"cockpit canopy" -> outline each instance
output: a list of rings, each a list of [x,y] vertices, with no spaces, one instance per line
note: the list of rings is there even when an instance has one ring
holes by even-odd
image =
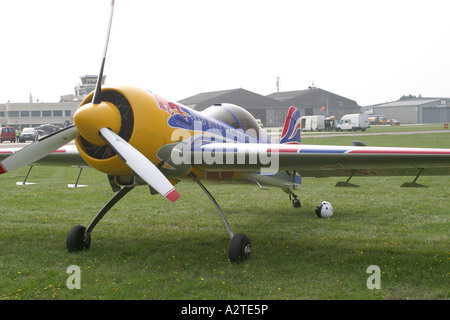
[[[232,104],[225,103],[221,104],[214,104],[213,106],[209,107],[201,112],[204,115],[214,118],[223,122],[237,129],[242,129],[246,133],[258,137],[259,135],[260,128],[254,117],[246,110],[239,106]]]

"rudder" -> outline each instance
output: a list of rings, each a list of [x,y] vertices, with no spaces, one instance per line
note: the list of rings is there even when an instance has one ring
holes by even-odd
[[[282,131],[280,140],[280,144],[300,144],[301,140],[300,133],[300,112],[295,106],[291,106],[288,111],[287,117],[286,117]]]

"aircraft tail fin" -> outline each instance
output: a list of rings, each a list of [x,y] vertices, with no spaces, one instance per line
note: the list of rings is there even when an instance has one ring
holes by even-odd
[[[288,111],[282,131],[280,140],[280,144],[300,144],[301,140],[300,135],[300,112],[295,106],[291,106]]]

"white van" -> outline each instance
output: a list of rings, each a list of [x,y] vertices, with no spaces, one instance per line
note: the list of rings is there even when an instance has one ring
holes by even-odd
[[[344,130],[355,131],[360,130],[364,131],[368,128],[370,127],[369,119],[367,114],[347,114],[349,115],[344,115],[341,119],[336,129],[337,131]]]
[[[301,120],[300,124],[300,128],[304,131],[313,131],[318,130],[316,131],[321,131],[325,129],[325,116],[319,116],[303,116],[299,119]]]

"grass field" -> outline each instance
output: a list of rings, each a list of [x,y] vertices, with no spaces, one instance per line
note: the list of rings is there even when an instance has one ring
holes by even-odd
[[[435,131],[436,133],[444,131],[450,131],[447,129],[445,129],[444,124],[407,124],[398,126],[382,125],[374,125],[368,128],[366,132],[358,131],[338,131],[327,132],[323,131],[319,132],[315,131],[314,132],[302,131],[302,135],[307,137],[320,138],[326,135],[335,135],[336,137],[349,136],[354,136],[354,140],[358,139],[356,135],[360,135],[362,134],[367,137],[373,134],[388,134],[397,133],[414,132]],[[275,142],[279,142],[279,140],[282,128],[267,128],[267,130]],[[316,143],[315,140],[311,140],[311,144]],[[324,143],[329,143],[326,139]]]
[[[112,194],[106,176],[92,169],[86,169],[79,183],[90,185],[86,188],[68,189],[66,183],[74,183],[78,172],[75,168],[34,167],[29,179],[37,185],[16,186],[14,182],[23,180],[28,168],[22,168],[0,177],[0,300],[29,299],[220,299],[268,299],[272,300],[291,299],[449,299],[450,268],[449,235],[450,177],[421,177],[418,182],[431,186],[425,189],[400,189],[402,182],[412,181],[413,177],[353,178],[360,188],[335,188],[334,184],[341,179],[304,179],[299,195],[302,201],[302,208],[294,210],[286,194],[277,189],[261,190],[255,185],[206,185],[225,211],[234,233],[246,233],[252,241],[253,257],[244,263],[232,264],[227,260],[228,234],[212,204],[198,187],[188,180],[176,186],[182,196],[174,205],[159,196],[151,196],[146,187],[136,188],[112,209],[94,230],[90,250],[74,254],[65,251],[65,237],[71,227],[78,224],[87,225]],[[450,148],[450,134],[418,134],[401,136],[377,136],[357,137],[369,145],[433,147]],[[331,219],[317,219],[313,209],[324,200],[331,201],[336,211]],[[67,267],[77,265],[81,271],[81,289],[70,289],[65,285],[69,277]],[[303,139],[305,144],[350,144],[355,137]],[[368,289],[367,281],[371,274],[366,271],[372,264],[380,268],[381,289]]]

